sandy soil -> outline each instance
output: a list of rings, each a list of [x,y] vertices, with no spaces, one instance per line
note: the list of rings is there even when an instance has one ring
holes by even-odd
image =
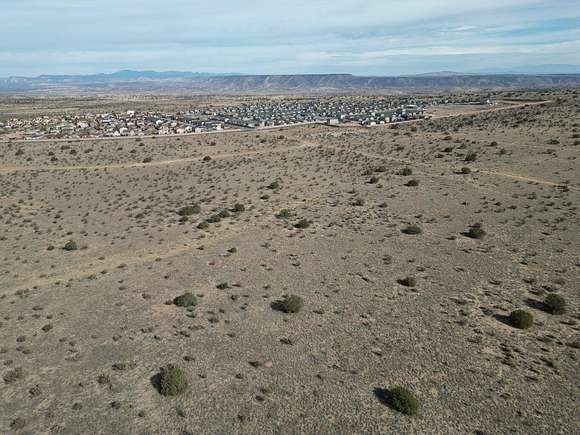
[[[578,434],[580,237],[579,91],[565,91],[545,97],[555,102],[486,113],[466,114],[392,128],[348,129],[312,126],[284,130],[173,138],[0,144],[0,384],[0,433],[129,434],[303,433]],[[169,363],[179,365],[190,385],[185,393],[167,398],[156,389],[155,376]],[[407,416],[384,404],[378,391],[404,385],[420,402],[418,415]],[[525,309],[535,317],[532,328],[513,328],[505,318],[514,309]],[[546,313],[542,301],[551,292],[565,297],[568,309],[561,316]],[[304,308],[294,315],[278,311],[277,302],[290,293],[304,298]],[[190,310],[172,304],[175,297],[187,292],[197,294],[199,304]],[[201,212],[182,219],[176,211],[197,203]],[[477,222],[487,233],[479,240],[464,233]],[[420,226],[421,234],[405,234],[408,225]],[[78,250],[63,250],[68,240],[76,241]],[[407,277],[416,278],[415,286],[400,284]],[[311,224],[305,228],[295,228],[302,218]],[[197,226],[209,220],[206,230]]]

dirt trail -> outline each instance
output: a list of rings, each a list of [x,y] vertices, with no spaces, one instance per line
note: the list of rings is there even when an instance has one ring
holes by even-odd
[[[154,248],[148,249],[142,248],[137,251],[133,249],[129,251],[114,254],[107,257],[103,260],[93,259],[85,263],[75,264],[53,273],[49,276],[19,281],[12,286],[8,286],[4,289],[0,288],[0,295],[8,290],[12,292],[22,289],[28,289],[35,286],[40,287],[60,282],[65,283],[71,280],[78,280],[99,274],[104,270],[114,271],[118,269],[121,264],[123,268],[142,265],[153,262],[159,259],[166,259],[197,250],[200,246],[209,247],[228,241],[245,232],[247,223],[243,222],[241,226],[235,225],[228,226],[226,231],[215,233],[207,233],[205,238],[192,239],[175,246],[157,251],[151,252]],[[283,209],[299,209],[320,200],[317,196],[300,201],[291,201],[284,205],[276,206],[276,210]],[[207,256],[215,257],[216,253],[195,253],[194,258],[201,258]]]
[[[523,181],[536,183],[548,186],[555,187],[566,187],[571,190],[580,190],[579,188],[572,186],[568,186],[564,184],[542,179],[535,178],[518,175],[500,171],[489,170],[483,169],[479,169],[478,172],[479,173],[490,175],[494,175]]]
[[[70,170],[114,169],[121,169],[168,165],[199,161],[203,158],[196,157],[194,158],[188,158],[172,159],[147,163],[139,162],[132,162],[104,165],[55,166],[33,167],[20,166],[4,167],[0,167],[0,173],[7,173],[23,171],[47,171]],[[455,113],[435,116],[431,119],[440,119],[452,117],[461,116],[468,114],[477,114],[502,111],[550,103],[551,99],[546,101],[529,102],[502,107],[490,108],[472,111],[459,111]],[[286,150],[297,149],[305,146],[303,144],[295,147],[290,147],[280,150],[249,151],[236,153],[229,153],[218,155],[211,157],[215,160],[250,155],[256,155],[262,153],[271,153]],[[394,124],[400,124],[424,121],[420,119],[374,126],[377,127],[388,127]],[[41,141],[27,141],[32,143],[39,142],[54,142],[58,140],[45,140]],[[127,138],[99,138],[97,139],[122,140]],[[352,128],[355,126],[347,126],[344,128]]]
[[[195,250],[201,245],[210,246],[229,240],[242,233],[242,229],[235,227],[228,227],[227,236],[218,236],[211,234],[205,238],[184,243],[179,246],[156,252],[151,252],[147,249],[140,250],[142,252],[121,253],[110,256],[103,261],[91,260],[92,265],[82,264],[75,265],[71,268],[53,274],[49,277],[34,279],[18,283],[9,290],[15,291],[19,289],[47,285],[59,281],[63,282],[76,279],[81,279],[99,273],[103,270],[113,270],[123,263],[128,267],[149,263],[156,260],[169,258]],[[236,153],[221,154],[215,158],[228,158],[265,153],[271,153],[306,148],[328,148],[340,151],[353,153],[380,160],[430,167],[433,165],[420,162],[416,162],[379,155],[358,150],[353,150],[310,142],[304,142],[299,145],[278,150],[264,151],[252,151]],[[498,171],[483,169],[479,169],[476,173],[494,176],[498,176],[555,187],[560,187],[563,185],[551,181],[534,178]],[[319,200],[319,198],[309,198],[299,201],[293,201],[277,208],[297,209]],[[488,190],[497,193],[497,191],[486,187],[470,184],[474,188]],[[423,174],[430,177],[449,178],[443,175]],[[216,254],[198,254],[194,257],[199,257]],[[568,187],[574,190],[580,190],[574,187]],[[178,162],[185,161],[179,158]],[[173,161],[164,161],[168,164]]]
[[[154,161],[148,163],[138,162],[119,163],[104,165],[85,165],[63,166],[24,167],[4,167],[0,168],[0,173],[7,173],[27,171],[51,171],[84,170],[113,169],[126,169],[148,167],[163,166],[176,164],[180,164],[198,161],[202,161],[204,157],[192,157],[188,158],[183,158]],[[312,146],[311,144],[300,143],[302,144],[278,149],[252,150],[228,153],[223,153],[209,156],[214,160],[220,160],[239,157],[251,156],[276,153],[295,150]]]
[[[435,116],[431,119],[440,119],[452,117],[456,116],[460,116],[485,113],[496,112],[521,108],[532,106],[547,104],[552,102],[552,100],[545,100],[547,101],[525,102],[526,103],[512,104],[507,106],[487,108],[488,109],[474,110],[469,110],[459,111],[455,113]]]

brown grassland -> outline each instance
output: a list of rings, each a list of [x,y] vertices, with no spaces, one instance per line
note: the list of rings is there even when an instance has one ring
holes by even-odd
[[[305,433],[578,434],[580,241],[580,91],[554,91],[544,104],[462,114],[389,128],[333,128],[320,125],[269,131],[145,139],[0,143],[0,433],[132,434]],[[395,387],[406,387],[419,402],[415,415],[404,415],[402,408],[393,398]],[[565,312],[556,314],[544,301],[552,293],[565,299]],[[531,323],[509,314],[518,308],[532,314]]]

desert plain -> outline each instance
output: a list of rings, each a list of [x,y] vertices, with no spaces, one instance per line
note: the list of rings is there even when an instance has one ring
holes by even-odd
[[[526,97],[525,103],[503,110],[450,111],[447,116],[411,123],[363,128],[316,125],[283,129],[174,137],[0,142],[0,433],[59,434],[299,434],[407,433],[428,434],[579,434],[580,267],[580,90],[559,90]],[[406,415],[389,406],[384,393],[399,385],[413,392],[419,404],[416,415]],[[179,368],[188,387],[175,396],[161,394],[159,375],[169,364]],[[520,308],[534,316],[532,326],[523,330],[510,323],[509,313]],[[567,301],[564,314],[547,313],[543,300],[554,293]],[[304,301],[301,311],[283,310],[284,299],[292,294]],[[195,302],[183,307],[175,299],[190,292]]]

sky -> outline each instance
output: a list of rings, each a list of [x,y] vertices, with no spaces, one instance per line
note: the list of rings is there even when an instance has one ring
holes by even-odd
[[[437,71],[486,72],[546,64],[580,64],[580,0],[396,0],[236,0],[207,1],[187,0],[0,0],[0,77],[48,74],[86,74],[132,69],[172,70],[202,72],[231,72],[247,74],[348,73],[360,75],[384,75],[413,74]]]

